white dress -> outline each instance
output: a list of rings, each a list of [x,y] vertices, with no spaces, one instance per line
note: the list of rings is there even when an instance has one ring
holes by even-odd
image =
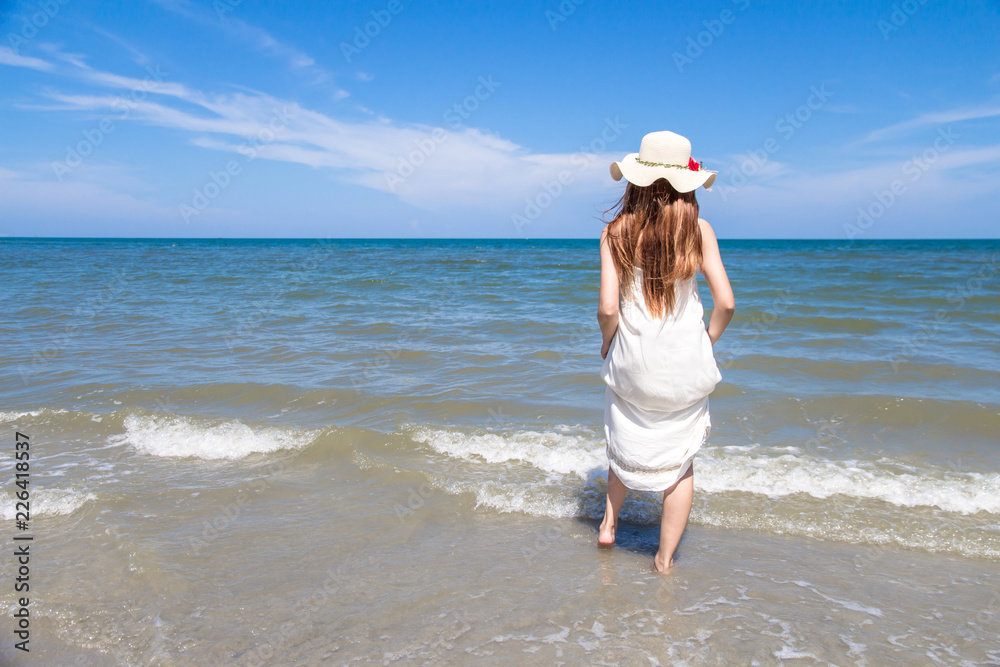
[[[704,323],[704,309],[698,293],[696,276],[675,283],[676,302],[673,311],[665,317],[652,318],[642,296],[642,268],[633,267],[634,298],[626,298],[623,290],[620,299],[618,328],[602,367],[602,378],[606,384],[605,428],[609,466],[629,489],[645,491],[664,491],[686,474],[695,455],[705,442],[711,427],[708,396],[722,379]]]

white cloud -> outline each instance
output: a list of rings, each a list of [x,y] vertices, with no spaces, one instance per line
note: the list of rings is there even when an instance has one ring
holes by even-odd
[[[112,119],[174,129],[188,134],[190,143],[207,150],[245,156],[249,150],[257,158],[328,171],[332,179],[392,194],[407,203],[434,212],[464,209],[521,212],[527,203],[561,190],[580,193],[622,185],[609,180],[607,165],[627,151],[623,148],[607,154],[539,153],[483,129],[463,125],[439,126],[411,123],[375,116],[362,120],[342,120],[253,89],[222,93],[204,92],[173,81],[156,82],[90,69],[79,55],[57,57],[76,66],[75,78],[106,90],[98,94],[44,93],[57,104],[29,108],[104,112]],[[782,210],[803,216],[847,214],[903,175],[902,164],[910,158],[911,147],[897,147],[868,164],[833,167],[823,172],[798,170],[791,164],[771,160],[760,166],[744,185],[720,199],[725,207],[737,205],[746,210]],[[920,204],[929,210],[946,202],[996,191],[1000,146],[950,147],[909,189],[899,210]],[[861,145],[900,135],[919,128],[1000,115],[1000,106],[981,106],[927,114],[871,132],[860,141]],[[38,202],[48,197],[66,197],[80,207],[99,196],[139,215],[142,202],[133,196],[120,201],[108,196],[110,182],[103,185],[33,186]],[[145,90],[149,93],[129,103],[129,113],[122,119],[120,91]],[[721,171],[714,195],[732,181],[733,169]],[[15,182],[17,173],[0,170],[0,181]],[[737,168],[749,155],[727,156]],[[259,35],[262,48],[277,49],[275,45]],[[153,205],[146,213],[155,218],[164,213]],[[312,63],[301,60],[299,66],[312,67]]]
[[[23,229],[22,220],[72,220],[77,223],[142,221],[146,223],[164,222],[176,225],[180,220],[177,207],[161,207],[127,194],[113,191],[93,182],[39,180],[20,176],[0,178],[0,198],[4,203],[3,212],[0,216],[0,223],[15,224]],[[81,233],[86,230],[81,226]]]
[[[952,146],[918,168],[909,152],[895,160],[883,159],[868,165],[821,172],[796,170],[788,165],[779,165],[765,178],[751,177],[744,186],[728,190],[718,184],[702,203],[703,208],[714,209],[723,225],[726,236],[742,237],[740,222],[747,223],[756,235],[773,236],[809,236],[849,239],[860,234],[862,238],[905,237],[915,234],[947,237],[962,227],[962,220],[955,219],[956,211],[973,202],[999,198],[1000,145],[966,149]],[[870,209],[875,201],[889,203],[869,227],[859,227],[859,209]],[[720,182],[729,183],[728,174],[722,173]],[[968,221],[975,229],[981,220]],[[897,182],[897,193],[891,193],[893,182]]]
[[[58,59],[71,64],[81,69],[90,70],[92,68],[84,62],[85,54],[75,54],[63,52],[58,45],[51,43],[43,43],[39,45],[41,49],[47,52],[54,57]]]
[[[297,49],[280,41],[264,30],[245,22],[234,15],[238,8],[225,3],[216,3],[210,6],[216,8],[210,12],[200,6],[184,0],[153,0],[158,4],[168,10],[191,20],[216,29],[221,29],[240,41],[248,43],[257,49],[284,60],[295,69],[310,69],[316,76],[316,83],[330,79],[330,74],[318,66],[313,58]]]
[[[398,122],[380,118],[358,122],[340,120],[263,93],[206,94],[177,83],[167,82],[145,87],[150,94],[128,104],[128,114],[124,114],[121,95],[68,95],[54,92],[45,94],[60,105],[40,108],[106,111],[112,117],[190,132],[192,144],[208,149],[246,154],[252,150],[255,157],[333,170],[339,180],[394,194],[403,201],[433,211],[500,202],[510,203],[541,194],[547,186],[550,192],[597,185],[607,180],[607,164],[621,155],[540,154],[488,132],[466,126],[440,127]],[[142,89],[143,80],[87,69],[79,77],[96,85],[123,90]],[[206,114],[169,105],[172,99],[198,106]]]
[[[898,123],[872,131],[866,137],[862,139],[860,143],[868,143],[882,140],[914,130],[930,126],[940,126],[962,121],[1000,116],[1000,105],[990,105],[977,107],[956,109],[926,113],[910,120]]]
[[[201,236],[240,235],[248,213],[216,203],[202,211],[188,224],[181,216],[179,206],[184,201],[172,201],[165,204],[150,196],[151,186],[136,174],[134,165],[87,163],[72,173],[72,177],[59,181],[54,178],[50,164],[28,165],[17,172],[0,167],[0,199],[4,205],[0,209],[0,235],[90,235],[95,228],[117,236]]]
[[[152,63],[150,58],[136,48],[130,43],[118,36],[109,32],[100,26],[88,21],[87,24],[90,30],[107,38],[128,51],[132,56],[134,62],[142,66]]]
[[[549,191],[580,191],[619,185],[608,180],[607,165],[622,152],[595,155],[538,153],[485,130],[465,126],[441,127],[396,121],[382,117],[359,121],[341,120],[259,91],[218,94],[195,91],[179,83],[163,83],[129,108],[128,120],[188,132],[192,144],[210,150],[306,166],[330,171],[333,179],[396,195],[403,202],[431,211],[490,207],[517,213],[530,201]],[[739,165],[752,156],[739,154],[728,156],[734,168],[721,171],[716,190],[725,192],[722,198],[761,207],[780,205],[792,210],[813,211],[866,203],[876,189],[887,188],[894,179],[905,178],[902,164],[912,156],[897,151],[899,158],[883,157],[869,165],[805,172],[785,162],[767,161],[736,191],[725,191]],[[996,188],[983,175],[1000,166],[1000,146],[966,149],[950,146],[912,189],[905,199],[933,206],[963,193],[969,196]],[[66,95],[52,92],[47,97],[61,104],[53,108],[114,112],[122,97],[115,95]],[[80,71],[80,78],[97,85],[120,90],[137,88],[143,81],[106,72]],[[908,128],[939,122],[942,118],[984,117],[985,107],[974,113],[927,114],[909,122]],[[957,170],[979,169],[972,177]],[[887,134],[905,130],[894,125]]]
[[[14,52],[10,47],[0,46],[0,64],[18,67],[22,67],[44,71],[49,71],[53,69],[53,65],[49,62],[38,58],[22,56]]]

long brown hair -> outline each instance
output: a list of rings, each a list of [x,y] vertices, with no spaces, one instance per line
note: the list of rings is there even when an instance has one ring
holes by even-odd
[[[661,317],[673,311],[675,298],[674,283],[694,276],[698,270],[702,259],[702,242],[699,222],[699,208],[694,192],[680,193],[665,179],[660,179],[643,188],[629,182],[619,202],[606,212],[613,212],[614,216],[608,226],[608,240],[619,278],[619,287],[627,296],[632,296],[633,265],[641,267],[643,276],[643,296],[652,317]]]

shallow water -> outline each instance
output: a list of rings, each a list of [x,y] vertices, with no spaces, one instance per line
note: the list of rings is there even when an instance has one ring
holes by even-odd
[[[631,493],[615,550],[594,549],[606,475],[596,303],[598,264],[596,241],[108,241],[3,239],[2,413],[10,453],[2,458],[4,534],[14,536],[13,435],[30,434],[32,445],[32,657],[48,664],[247,664],[537,662],[645,664],[779,664],[791,659],[848,664],[1000,662],[1000,656],[1000,317],[1000,242],[726,242],[721,247],[737,300],[737,316],[716,349],[724,380],[711,399],[713,431],[695,463],[695,503],[673,575],[648,572],[658,536],[658,498]],[[15,598],[7,584],[2,599],[9,621]],[[20,661],[5,639],[0,658]]]

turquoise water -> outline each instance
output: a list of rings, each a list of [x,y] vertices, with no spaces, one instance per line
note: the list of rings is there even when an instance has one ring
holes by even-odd
[[[641,493],[629,497],[623,515],[629,526],[619,556],[567,550],[588,543],[603,510],[603,383],[597,322],[597,240],[112,240],[2,239],[2,403],[0,415],[12,438],[15,428],[40,442],[33,493],[36,529],[50,541],[50,588],[43,589],[40,614],[69,654],[86,645],[96,664],[146,664],[151,655],[166,665],[192,642],[238,665],[266,645],[267,632],[247,634],[235,602],[213,618],[226,640],[181,621],[199,606],[175,593],[220,577],[234,551],[277,529],[299,498],[308,498],[300,520],[329,552],[351,553],[341,530],[350,524],[386,553],[405,544],[418,550],[433,575],[419,591],[433,598],[434,580],[473,590],[472,575],[449,563],[414,528],[445,514],[459,535],[516,525],[547,533],[527,566],[544,568],[551,554],[579,573],[599,562],[612,576],[655,547],[659,502]],[[783,585],[777,569],[771,577],[775,541],[808,564],[816,548],[844,554],[843,563],[809,585],[787,584],[879,612],[879,630],[850,643],[870,648],[816,648],[805,630],[759,646],[761,664],[796,650],[847,663],[847,656],[906,660],[945,645],[966,660],[998,655],[989,597],[941,613],[972,626],[967,640],[930,644],[917,598],[897,606],[868,600],[847,582],[860,568],[913,558],[925,569],[955,576],[940,584],[943,595],[960,580],[996,591],[1000,558],[1000,241],[721,241],[737,304],[736,318],[716,346],[723,381],[711,398],[713,437],[696,459],[696,501],[678,563],[696,582],[716,569],[713,544],[760,543],[747,582],[764,571],[773,590]],[[125,577],[122,595],[139,611],[123,618],[98,588],[74,592],[57,570]],[[239,593],[266,597],[290,585],[275,571],[278,557],[253,551]],[[533,600],[538,617],[528,632],[502,622],[494,634],[510,635],[507,658],[524,652],[551,658],[552,642],[541,642],[546,599]],[[262,485],[251,507],[255,519],[205,530],[249,483]],[[613,638],[588,638],[577,660],[593,660],[586,643],[637,659],[644,651],[663,660],[656,647],[639,650],[628,627]],[[91,562],[73,538],[84,532],[120,556]],[[343,660],[383,654],[361,639],[340,642]],[[744,609],[790,625],[766,593]],[[368,581],[390,600],[394,584],[375,581],[361,561],[343,577]],[[211,575],[184,569],[203,547],[212,552]],[[704,625],[720,635],[739,633],[705,606]],[[294,609],[260,608],[259,625],[294,617]],[[489,554],[515,572],[525,569],[523,554]],[[2,526],[10,534],[13,500],[7,493]],[[112,629],[95,630],[100,612],[117,619]],[[333,649],[317,639],[303,661]],[[427,615],[441,609],[441,602],[414,601]],[[161,630],[141,630],[143,618],[161,618]],[[389,611],[358,611],[369,625]],[[589,602],[578,607],[582,619],[596,612]],[[707,312],[712,302],[703,279],[700,287]],[[135,645],[121,646],[121,637],[138,632]],[[901,649],[887,639],[909,631]],[[404,653],[419,662],[440,653]]]

